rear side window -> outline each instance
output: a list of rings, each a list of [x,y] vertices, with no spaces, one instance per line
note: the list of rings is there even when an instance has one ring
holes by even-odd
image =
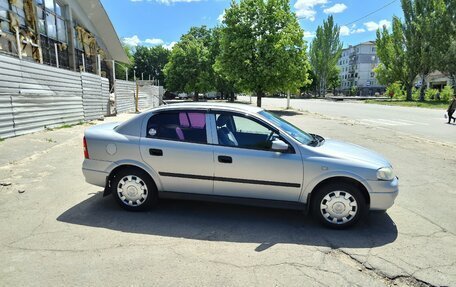
[[[149,119],[147,127],[147,138],[154,138],[178,141],[200,143],[207,143],[206,122],[206,117],[204,112],[198,111],[174,111],[172,112],[166,112],[155,115]]]

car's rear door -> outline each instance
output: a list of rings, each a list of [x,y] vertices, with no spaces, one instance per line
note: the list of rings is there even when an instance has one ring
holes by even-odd
[[[215,169],[214,178],[214,195],[289,201],[298,201],[302,189],[303,171],[302,159],[298,149],[291,147],[289,151],[285,152],[272,151],[267,140],[271,134],[276,133],[275,129],[256,119],[243,114],[228,112],[213,112],[212,117],[215,126],[214,133],[217,138],[214,148]]]
[[[213,194],[213,175],[214,169],[213,146],[209,144],[210,136],[210,129],[207,124],[207,112],[204,110],[173,110],[171,111],[165,111],[152,115],[144,126],[146,135],[141,140],[140,149],[143,160],[155,170],[159,175],[164,191],[206,194]]]

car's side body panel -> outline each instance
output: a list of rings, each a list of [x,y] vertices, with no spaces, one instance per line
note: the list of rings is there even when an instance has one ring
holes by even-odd
[[[254,117],[276,129],[288,144],[293,147],[293,153],[285,153],[262,150],[257,150],[219,145],[214,115],[215,111],[239,113],[236,108],[228,106],[213,107],[192,105],[191,110],[200,109],[207,112],[206,120],[207,144],[149,138],[147,136],[147,123],[151,116],[164,111],[175,110],[184,111],[189,108],[184,105],[172,105],[145,112],[122,124],[105,124],[89,128],[85,133],[90,159],[84,159],[83,172],[87,182],[104,187],[107,178],[113,170],[120,166],[128,165],[138,167],[149,173],[156,185],[159,192],[165,197],[186,197],[186,194],[195,196],[235,200],[244,198],[247,202],[255,200],[268,200],[276,202],[295,203],[302,206],[307,203],[309,196],[318,184],[325,180],[336,177],[345,177],[357,181],[365,187],[371,200],[370,209],[381,210],[391,207],[398,192],[398,181],[380,181],[376,179],[376,171],[382,164],[390,164],[376,155],[371,158],[368,150],[362,150],[358,147],[347,147],[357,153],[358,157],[347,158],[347,150],[339,152],[336,147],[328,152],[328,147],[311,147],[302,145],[265,118],[258,114],[259,109],[252,107],[243,108],[242,113]],[[232,163],[219,162],[218,156],[231,156]],[[161,151],[162,155],[153,155],[151,149]],[[341,145],[333,142],[334,146]]]

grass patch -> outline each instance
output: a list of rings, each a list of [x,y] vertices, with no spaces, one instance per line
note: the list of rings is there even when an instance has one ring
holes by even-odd
[[[50,143],[58,143],[56,141],[50,138],[46,138],[45,140]]]
[[[426,101],[422,102],[418,101],[414,101],[394,100],[389,101],[371,100],[366,100],[365,103],[371,104],[375,104],[393,106],[415,107],[429,108],[436,109],[442,109],[446,110],[449,106],[449,102],[441,101]]]
[[[0,138],[0,142],[3,142],[5,140],[2,138]]]
[[[64,124],[64,125],[52,128],[48,127],[44,128],[49,131],[50,131],[62,129],[71,128],[75,126],[83,125],[85,123],[81,121],[82,122],[79,122],[75,124]]]

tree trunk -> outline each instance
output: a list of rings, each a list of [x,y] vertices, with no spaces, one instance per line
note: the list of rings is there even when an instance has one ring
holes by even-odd
[[[425,75],[423,75],[422,78],[422,82],[421,86],[420,93],[419,101],[423,102],[425,99],[425,92],[426,88]]]
[[[224,95],[223,91],[221,92],[220,93],[220,99],[223,100],[224,99]]]
[[[230,92],[230,100],[228,101],[233,102],[234,102],[235,93],[234,92]]]
[[[412,86],[410,85],[406,85],[406,101],[412,101]]]
[[[262,103],[262,98],[264,94],[261,90],[260,92],[257,92],[257,107],[261,107]]]
[[[194,92],[193,101],[197,101],[195,102],[199,101],[198,92],[196,91]]]

